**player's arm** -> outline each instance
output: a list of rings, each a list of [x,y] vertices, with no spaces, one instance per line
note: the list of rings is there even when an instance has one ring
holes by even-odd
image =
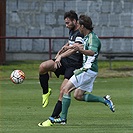
[[[96,53],[94,51],[90,50],[86,50],[79,48],[79,50],[78,51],[85,55],[90,56],[92,56]]]
[[[74,44],[72,45],[67,45],[66,47],[66,51],[62,53],[60,53],[60,58],[63,58],[71,55],[72,54],[76,53],[78,50],[74,49],[73,45],[74,46]],[[83,43],[82,45],[83,41],[82,37],[78,37],[80,36],[76,37],[75,41],[75,45],[76,43],[78,47],[78,44],[80,48],[80,46],[83,47]]]
[[[83,45],[84,44],[80,45],[77,43],[75,44],[74,44],[73,48],[77,51],[78,51],[83,54],[85,55],[92,56],[96,53],[95,52],[91,50],[84,50]]]
[[[62,47],[62,48],[57,54],[55,58],[56,60],[58,56],[61,55],[62,58],[66,57],[76,52],[73,48],[72,46],[74,45],[69,45],[69,41],[67,44]],[[82,44],[83,42],[83,37],[82,39],[83,36],[79,34],[75,39],[75,43]]]
[[[69,45],[69,43],[66,43],[58,52],[55,57],[55,59],[62,53],[64,53],[67,49],[67,48]]]
[[[55,61],[55,67],[56,69],[61,66],[61,62],[60,62],[62,58],[66,57],[76,52],[76,50],[71,47],[70,49],[69,49],[65,52],[61,54],[59,54]]]
[[[74,49],[72,48],[74,47],[69,47],[68,50],[58,56],[62,56],[60,57],[63,58],[69,56],[77,51]]]
[[[56,56],[55,64],[55,68],[62,66],[61,65],[60,61],[61,61],[62,58],[72,55],[72,54],[77,52],[79,50],[74,49],[73,46],[74,45],[68,45],[70,44],[66,45],[66,51],[59,54],[57,55],[59,56]],[[84,42],[83,41],[82,37],[76,37],[75,42],[76,43],[78,44],[76,45],[80,45]]]

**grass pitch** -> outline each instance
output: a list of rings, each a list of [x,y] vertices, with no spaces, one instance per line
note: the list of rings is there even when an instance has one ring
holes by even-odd
[[[38,123],[47,119],[51,114],[53,110],[55,104],[58,98],[59,92],[59,88],[62,81],[62,77],[58,79],[53,76],[50,80],[50,86],[52,89],[52,94],[49,99],[49,104],[46,108],[42,108],[41,103],[42,98],[41,97],[42,91],[37,78],[38,76],[38,63],[34,63],[31,70],[30,64],[26,64],[18,65],[16,63],[12,65],[8,65],[0,67],[2,75],[0,75],[0,133],[25,133],[23,132],[30,133],[69,133],[101,133],[132,133],[133,131],[133,78],[131,77],[111,78],[99,77],[95,80],[93,94],[103,96],[107,94],[111,95],[113,101],[115,104],[116,110],[115,114],[111,112],[108,107],[100,103],[94,103],[80,102],[73,99],[71,105],[69,109],[68,119],[68,123],[64,126],[59,124],[57,124],[51,127],[44,128],[38,127]],[[18,85],[14,84],[9,80],[9,76],[13,68],[18,68],[24,70],[27,76],[23,83]]]

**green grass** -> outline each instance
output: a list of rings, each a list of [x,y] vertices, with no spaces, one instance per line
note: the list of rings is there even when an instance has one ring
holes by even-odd
[[[67,125],[64,126],[57,124],[55,126],[46,128],[41,128],[37,126],[38,123],[47,119],[51,114],[55,104],[58,98],[59,91],[59,87],[62,81],[62,77],[59,79],[55,78],[54,75],[50,79],[50,86],[52,89],[52,94],[49,100],[49,105],[44,110],[41,106],[41,97],[42,91],[38,81],[38,67],[40,62],[14,62],[0,67],[0,133],[25,133],[23,132],[30,133],[65,133],[103,133],[132,133],[133,129],[133,78],[130,76],[126,77],[112,78],[108,78],[98,77],[94,83],[94,87],[93,94],[103,96],[107,94],[111,95],[116,107],[116,112],[112,113],[107,107],[100,103],[92,103],[80,102],[73,99],[70,108],[69,107],[68,121]],[[22,84],[18,85],[13,84],[9,79],[9,75],[13,69],[22,69],[26,74],[26,79]],[[106,66],[109,63],[101,63]],[[102,68],[108,70],[108,67],[104,67]]]
[[[0,80],[3,79],[8,79],[9,77],[9,76],[14,69],[20,69],[24,71],[26,75],[26,78],[29,79],[38,79],[38,75],[39,63],[40,65],[41,61],[15,61],[13,62],[8,62],[4,65],[1,65],[0,68]],[[126,77],[133,76],[133,61],[113,61],[112,64],[112,70],[109,70],[109,62],[107,61],[99,61],[99,73],[98,77]]]

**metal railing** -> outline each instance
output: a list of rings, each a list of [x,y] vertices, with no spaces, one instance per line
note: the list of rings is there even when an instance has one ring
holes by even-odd
[[[52,44],[52,40],[55,39],[68,39],[68,37],[42,37],[44,36],[37,37],[39,36],[35,36],[31,37],[33,36],[29,37],[15,36],[0,36],[0,39],[6,39],[4,40],[9,39],[48,39],[49,41],[49,45],[48,43],[49,47],[49,52],[48,50],[49,54],[49,59],[51,59],[52,55],[52,46],[51,48]],[[98,38],[103,39],[133,39],[133,36],[124,36],[126,37],[122,36],[101,36]]]

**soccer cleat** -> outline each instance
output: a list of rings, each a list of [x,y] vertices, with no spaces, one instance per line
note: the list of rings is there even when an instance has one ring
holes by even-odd
[[[104,104],[107,105],[113,113],[114,111],[115,113],[115,108],[113,107],[115,107],[112,101],[111,102],[111,97],[108,95],[104,96],[104,98],[106,103]]]
[[[39,127],[49,127],[54,125],[49,119],[43,122],[38,124]]]
[[[65,125],[67,122],[67,120],[65,119],[60,118],[62,117],[57,118],[49,117],[49,120],[53,123],[61,123],[59,124]]]
[[[45,108],[48,104],[48,99],[51,94],[51,87],[50,89],[49,87],[48,92],[47,94],[43,94],[42,97],[43,101],[42,99],[42,107]]]

